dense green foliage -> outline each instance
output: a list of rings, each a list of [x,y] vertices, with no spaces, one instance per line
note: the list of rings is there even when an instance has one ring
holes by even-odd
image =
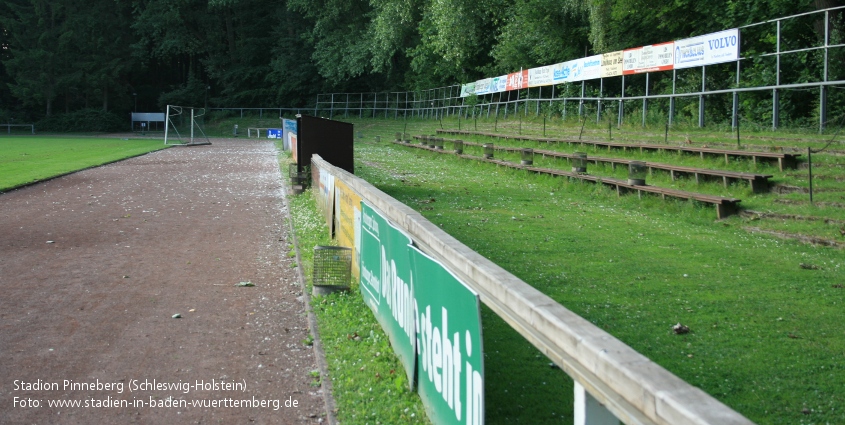
[[[82,109],[63,114],[56,114],[46,117],[39,121],[38,131],[61,132],[114,132],[125,130],[127,120],[112,112],[108,112],[101,109],[89,108],[87,109]]]
[[[108,111],[159,111],[166,103],[225,107],[296,107],[314,103],[315,93],[336,92],[417,90],[469,81],[544,64],[551,64],[585,55],[697,35],[788,15],[842,5],[844,0],[712,0],[702,1],[684,0],[649,2],[642,0],[290,0],[92,0],[87,2],[28,0],[8,0],[0,3],[0,122],[35,122],[46,116],[95,107]],[[819,45],[825,30],[819,13],[785,23],[782,51]],[[783,80],[796,82],[819,79],[823,68],[819,52],[809,52],[784,60]],[[771,52],[776,31],[774,24],[743,30],[743,53]],[[743,65],[745,85],[768,84],[773,77],[766,58],[758,58]],[[796,92],[783,99],[784,111],[807,115],[814,95]],[[743,107],[750,117],[764,119],[771,96],[744,96]],[[731,82],[730,69],[708,69],[708,84]],[[832,44],[841,43],[843,12],[833,12]],[[680,91],[701,85],[697,72],[680,74]],[[664,74],[653,78],[653,92],[664,92],[672,86]],[[832,66],[830,79],[842,79],[840,67]],[[725,108],[718,100],[707,108]],[[835,51],[833,61],[842,59],[841,52]]]

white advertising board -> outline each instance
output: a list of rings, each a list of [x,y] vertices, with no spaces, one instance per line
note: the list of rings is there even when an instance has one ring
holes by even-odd
[[[708,65],[739,60],[740,40],[739,29],[731,29],[723,31],[681,40],[675,41],[674,67],[677,69]]]
[[[623,74],[627,75],[629,74],[671,70],[674,65],[674,42],[667,42],[658,44],[645,46],[632,49],[624,50],[623,55]]]
[[[491,88],[490,86],[493,79],[491,77],[486,79],[476,81],[475,94],[480,95],[487,94],[491,92]]]
[[[552,65],[529,69],[528,74],[528,87],[534,87],[550,85],[554,83],[553,76],[553,67]]]
[[[573,78],[575,74],[580,73],[578,67],[581,65],[580,60],[574,60],[553,65],[553,82],[556,84],[577,81]]]
[[[497,93],[506,91],[508,75],[498,76],[492,79],[494,80],[491,84],[490,88],[492,93]]]
[[[623,72],[623,51],[616,51],[614,52],[606,53],[602,55],[600,76],[604,78],[608,77],[621,76]]]
[[[594,55],[581,59],[580,74],[575,76],[576,80],[589,80],[601,78],[601,73],[602,55]]]

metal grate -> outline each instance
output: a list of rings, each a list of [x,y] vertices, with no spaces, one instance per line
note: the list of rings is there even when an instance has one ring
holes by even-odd
[[[347,288],[350,284],[351,280],[351,269],[352,255],[351,248],[332,246],[315,246],[314,250],[313,273],[313,278],[312,282],[315,287],[324,286],[343,288]]]

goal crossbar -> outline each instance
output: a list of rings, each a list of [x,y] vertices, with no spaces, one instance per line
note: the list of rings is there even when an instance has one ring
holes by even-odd
[[[197,119],[205,115],[207,109],[173,105],[167,105],[164,143],[167,145],[207,145],[212,144],[201,126],[202,120]],[[185,125],[185,119],[189,121]]]

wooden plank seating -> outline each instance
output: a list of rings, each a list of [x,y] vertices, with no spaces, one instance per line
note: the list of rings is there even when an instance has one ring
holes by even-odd
[[[800,154],[792,154],[780,152],[771,152],[736,150],[720,149],[703,147],[681,146],[650,144],[636,144],[601,141],[580,140],[511,135],[461,130],[454,130],[438,129],[437,133],[460,135],[472,135],[508,139],[531,141],[546,143],[565,143],[597,146],[598,147],[605,147],[609,150],[614,148],[626,150],[631,149],[638,149],[642,152],[647,151],[675,151],[681,153],[697,153],[704,159],[705,155],[723,156],[727,164],[731,157],[737,158],[742,157],[751,158],[753,163],[762,160],[772,160],[777,161],[780,170],[791,169],[796,169]]]
[[[578,179],[595,183],[600,183],[615,188],[619,196],[627,192],[636,191],[640,198],[643,192],[657,194],[664,199],[668,196],[679,199],[692,200],[715,205],[718,219],[722,219],[734,214],[738,213],[741,200],[734,198],[730,198],[647,185],[634,185],[625,180],[595,176],[587,174],[570,172],[554,169],[535,167],[492,158],[485,158],[461,154],[461,158],[491,163],[511,168],[524,170],[541,174]],[[440,153],[452,153],[452,151],[433,148],[426,145],[397,142],[392,143]],[[507,148],[509,149],[520,150],[517,148]]]
[[[673,165],[663,163],[644,161],[651,174],[652,168],[668,171],[673,182],[681,173],[694,176],[696,183],[700,183],[702,177],[707,176],[719,178],[723,181],[723,185],[727,187],[730,180],[747,180],[754,193],[762,193],[767,191],[769,187],[769,179],[774,177],[770,174],[749,173],[726,170],[717,170]],[[632,160],[615,158],[588,156],[587,160],[596,164],[600,163],[610,163],[614,169],[616,165],[628,166]],[[547,150],[533,149],[534,153],[539,155],[572,160],[576,155]],[[520,152],[523,148],[516,148],[500,146],[495,146],[494,149],[510,152]],[[481,143],[463,141],[465,146],[482,146]],[[451,139],[444,139],[444,141],[454,141]]]
[[[641,197],[643,192],[652,193],[659,195],[664,199],[668,196],[680,199],[694,200],[715,205],[718,219],[722,219],[734,214],[738,213],[741,200],[734,198],[730,198],[713,195],[704,194],[648,185],[634,185],[629,183],[625,180],[614,179],[550,169],[525,166],[517,166],[523,169],[534,172],[580,179],[615,187],[619,195],[629,191],[637,191],[639,197]],[[484,161],[492,161],[488,159]]]

